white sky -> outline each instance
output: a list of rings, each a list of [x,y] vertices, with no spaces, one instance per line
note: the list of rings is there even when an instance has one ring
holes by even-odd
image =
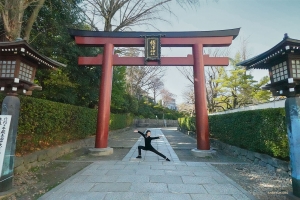
[[[283,39],[284,33],[288,33],[289,37],[296,39],[300,39],[300,0],[218,0],[218,3],[211,0],[201,0],[200,8],[184,10],[177,3],[172,3],[171,8],[177,17],[172,16],[166,12],[162,17],[172,23],[170,24],[163,22],[156,22],[155,25],[161,31],[198,31],[217,30],[241,28],[239,36],[235,39],[230,47],[230,56],[233,57],[240,47],[241,38],[247,38],[251,58],[273,47]],[[188,82],[178,70],[174,67],[168,67],[166,74],[163,80],[166,89],[177,96],[176,103],[178,104],[183,102],[182,94],[188,84]],[[190,48],[165,48],[162,53],[163,56],[185,56],[192,53]],[[267,70],[255,70],[251,73],[257,81],[262,77],[268,75]],[[146,30],[142,30],[135,26],[134,31],[158,31],[150,27]]]

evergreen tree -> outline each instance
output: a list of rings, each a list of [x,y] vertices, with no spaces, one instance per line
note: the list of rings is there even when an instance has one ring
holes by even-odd
[[[214,99],[219,102],[220,102],[223,110],[239,108],[240,107],[246,106],[250,104],[256,103],[260,103],[270,100],[271,96],[270,92],[261,90],[261,86],[268,82],[268,77],[264,77],[257,83],[253,78],[250,72],[243,67],[236,65],[241,61],[241,57],[239,53],[237,53],[234,59],[231,59],[231,67],[229,71],[225,71],[225,69],[222,69],[219,78],[215,80],[220,85],[217,89],[219,95]]]

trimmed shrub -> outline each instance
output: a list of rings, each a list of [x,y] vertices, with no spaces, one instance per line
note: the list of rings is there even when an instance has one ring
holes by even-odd
[[[182,117],[184,118],[180,118],[178,119],[179,125],[179,127],[185,130],[190,131],[194,131],[194,132],[196,131],[195,122],[195,117]]]
[[[112,114],[111,112],[110,121],[110,130],[122,129],[123,128],[130,126],[133,122],[134,117],[133,116],[132,114]]]
[[[272,108],[270,109],[256,110],[239,112],[226,114],[209,116],[210,136],[231,145],[257,152],[267,154],[271,156],[286,160],[289,160],[289,149],[286,125],[285,120],[285,112],[284,108]],[[187,130],[195,131],[194,126],[189,125],[190,120],[179,118],[179,126]],[[187,128],[191,126],[191,129]]]
[[[43,149],[77,140],[82,139],[95,134],[97,118],[97,110],[88,108],[69,105],[25,96],[20,96],[21,108],[19,121],[16,154],[25,154],[37,150]],[[133,120],[132,116],[128,114],[111,114],[110,126],[110,130],[124,128],[131,125]],[[2,104],[3,97],[0,97],[0,101]]]

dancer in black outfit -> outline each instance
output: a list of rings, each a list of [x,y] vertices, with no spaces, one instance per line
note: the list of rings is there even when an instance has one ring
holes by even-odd
[[[145,141],[145,146],[138,146],[138,153],[139,155],[135,158],[142,158],[141,155],[141,149],[146,150],[148,150],[162,157],[168,161],[170,161],[166,156],[156,150],[151,144],[151,140],[155,139],[159,139],[161,137],[150,137],[151,133],[151,131],[149,130],[146,131],[146,134],[144,134],[141,132],[137,130],[136,130],[133,132],[137,132],[143,136]]]

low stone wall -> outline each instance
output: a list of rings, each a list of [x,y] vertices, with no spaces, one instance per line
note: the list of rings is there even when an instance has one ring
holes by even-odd
[[[16,173],[20,173],[28,170],[35,167],[42,166],[59,157],[72,152],[78,149],[85,147],[93,147],[95,143],[95,136],[85,139],[74,142],[62,145],[56,146],[51,148],[38,151],[29,154],[21,157],[15,157],[15,161],[14,172]]]
[[[21,157],[15,157],[15,160],[14,173],[20,173],[28,170],[35,167],[43,166],[51,161],[52,161],[59,157],[72,152],[81,148],[88,147],[94,147],[95,143],[95,136],[93,136],[88,138],[69,143],[62,145],[56,146],[51,148],[38,151],[25,155]],[[130,129],[130,127],[126,128],[112,131],[111,130],[109,134],[125,131]]]
[[[210,139],[211,147],[217,150],[221,150],[228,154],[233,156],[238,157],[243,160],[252,162],[252,163],[265,167],[270,171],[278,174],[286,176],[290,176],[291,174],[291,170],[289,162],[274,158],[268,155],[255,152],[244,149],[234,146],[227,144],[216,139]],[[192,137],[196,138],[196,136],[195,132],[188,131],[184,130],[180,130],[180,127],[178,130]]]
[[[255,152],[244,149],[224,143],[218,140],[214,139],[210,139],[211,145],[211,146],[217,150],[221,150],[232,156],[238,157],[243,160],[252,162],[253,163],[267,168],[269,171],[284,175],[291,175],[291,169],[289,163],[289,162],[274,158],[268,155]]]

